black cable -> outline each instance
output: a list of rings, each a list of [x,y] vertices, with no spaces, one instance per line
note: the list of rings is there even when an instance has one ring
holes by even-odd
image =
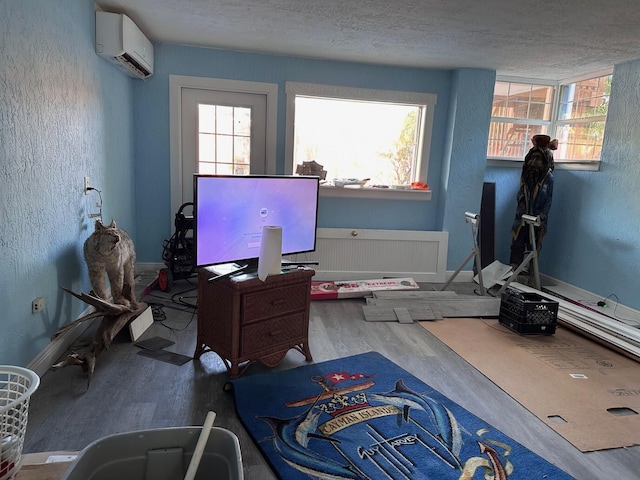
[[[620,320],[632,322],[637,322],[637,320],[616,315],[617,309],[620,303],[618,298],[616,294],[612,293],[605,297],[606,298],[602,302],[604,305],[600,305],[601,302],[597,302],[599,307],[600,306],[606,307],[606,300],[612,298],[616,299],[615,300],[615,305],[614,310],[612,315],[615,319]],[[636,324],[636,328],[640,328],[637,326]]]

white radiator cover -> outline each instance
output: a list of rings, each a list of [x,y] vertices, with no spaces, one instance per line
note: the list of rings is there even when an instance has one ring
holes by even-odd
[[[318,228],[317,233],[316,252],[286,256],[285,259],[295,261],[317,261],[315,280],[353,280],[376,279],[387,277],[412,277],[415,281],[445,283],[448,242],[448,232],[390,230]]]

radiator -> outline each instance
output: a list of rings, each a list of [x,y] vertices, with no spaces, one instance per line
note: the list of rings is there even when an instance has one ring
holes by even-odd
[[[419,282],[445,282],[448,241],[448,232],[387,230],[318,228],[317,233],[316,252],[288,256],[284,259],[295,261],[317,261],[315,280],[350,280],[377,279],[387,277],[410,277]]]

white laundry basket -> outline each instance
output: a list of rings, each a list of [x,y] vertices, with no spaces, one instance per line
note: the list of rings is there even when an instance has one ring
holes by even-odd
[[[6,480],[13,479],[18,472],[20,465],[21,456],[27,424],[29,401],[31,396],[39,386],[40,379],[36,373],[26,368],[12,366],[0,365],[0,480]]]

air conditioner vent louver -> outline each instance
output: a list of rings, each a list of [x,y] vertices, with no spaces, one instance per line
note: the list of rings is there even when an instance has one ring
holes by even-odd
[[[115,57],[124,67],[128,69],[137,76],[141,78],[145,78],[150,76],[150,72],[128,54],[126,54],[119,56]]]

